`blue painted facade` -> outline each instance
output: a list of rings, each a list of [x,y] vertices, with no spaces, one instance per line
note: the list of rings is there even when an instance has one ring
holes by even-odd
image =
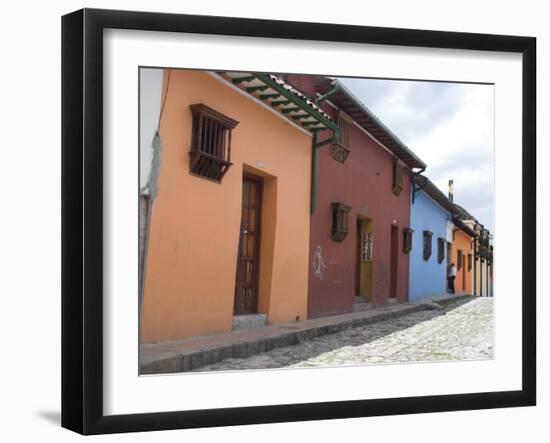
[[[446,294],[446,245],[445,249],[445,257],[442,262],[438,264],[438,238],[447,239],[447,222],[451,220],[451,214],[437,203],[421,190],[416,193],[413,204],[411,191],[410,227],[414,230],[412,238],[412,248],[410,252],[409,271],[409,303],[422,298]],[[432,231],[432,254],[428,260],[424,260],[423,253],[423,234],[425,230]]]

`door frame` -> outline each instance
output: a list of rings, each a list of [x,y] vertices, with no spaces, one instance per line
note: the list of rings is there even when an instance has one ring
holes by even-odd
[[[252,174],[247,172],[243,172],[242,176],[241,199],[240,212],[239,235],[237,257],[237,266],[235,280],[235,285],[233,305],[233,315],[249,315],[258,313],[259,297],[260,258],[261,254],[262,220],[263,195],[264,181],[263,177]],[[238,285],[238,278],[240,273],[242,246],[243,216],[243,199],[244,183],[245,179],[256,182],[258,185],[258,201],[257,216],[258,224],[256,233],[255,250],[256,259],[255,262],[254,276],[253,277],[255,282],[254,287],[254,292],[253,296],[254,300],[254,308],[252,313],[235,313],[235,307],[237,299]]]
[[[397,299],[398,287],[398,279],[399,257],[399,228],[396,224],[391,224],[390,233],[390,276],[389,299],[393,298]]]

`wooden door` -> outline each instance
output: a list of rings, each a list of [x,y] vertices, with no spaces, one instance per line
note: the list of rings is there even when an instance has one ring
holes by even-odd
[[[355,278],[355,296],[357,297],[361,296],[361,260],[362,238],[362,223],[360,219],[357,219],[356,224],[356,255]]]
[[[398,261],[398,227],[393,225],[391,227],[391,237],[390,254],[391,252],[390,261],[390,298],[397,298],[397,283]]]
[[[236,279],[235,294],[234,313],[239,315],[257,313],[259,262],[260,222],[260,216],[262,196],[262,178],[246,175],[243,178],[242,209],[238,255]]]
[[[466,279],[467,267],[466,256],[467,255],[463,254],[462,259],[462,290],[465,291],[466,291]]]

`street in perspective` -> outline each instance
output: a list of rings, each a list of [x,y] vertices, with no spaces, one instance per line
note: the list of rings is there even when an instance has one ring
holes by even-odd
[[[488,359],[493,357],[493,298],[476,298],[472,300],[466,299],[450,304],[441,310],[424,310],[386,321],[308,340],[296,345],[284,347],[243,359],[235,358],[226,359],[218,363],[202,367],[199,371],[282,368],[302,368],[383,363],[389,364],[398,363]]]
[[[140,126],[139,207],[139,374],[148,375],[189,372],[318,368],[362,365],[470,361],[494,358],[494,286],[493,282],[494,146],[494,85],[433,81],[342,77],[327,75],[203,70],[141,67],[139,76]]]

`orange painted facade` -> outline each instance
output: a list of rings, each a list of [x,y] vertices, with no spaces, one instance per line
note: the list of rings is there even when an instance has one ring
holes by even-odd
[[[454,238],[452,244],[452,262],[455,264],[457,272],[455,282],[455,292],[458,294],[464,293],[469,294],[473,293],[472,283],[473,281],[473,252],[472,237],[461,230],[457,229],[454,232]],[[462,265],[459,270],[458,264],[459,260],[458,255],[462,255]],[[472,267],[469,267],[469,255],[471,258]]]
[[[172,70],[168,81],[168,70],[164,74],[162,97],[167,92],[160,127],[162,146],[157,196],[152,205],[142,307],[141,342],[149,343],[231,331],[234,305],[236,273],[241,216],[243,173],[247,172],[263,178],[259,272],[258,312],[266,314],[268,324],[306,319],[307,313],[311,136],[206,72]],[[201,103],[239,122],[238,126],[232,131],[231,158],[232,165],[220,184],[189,173],[189,154],[192,130],[192,117],[190,105]]]

